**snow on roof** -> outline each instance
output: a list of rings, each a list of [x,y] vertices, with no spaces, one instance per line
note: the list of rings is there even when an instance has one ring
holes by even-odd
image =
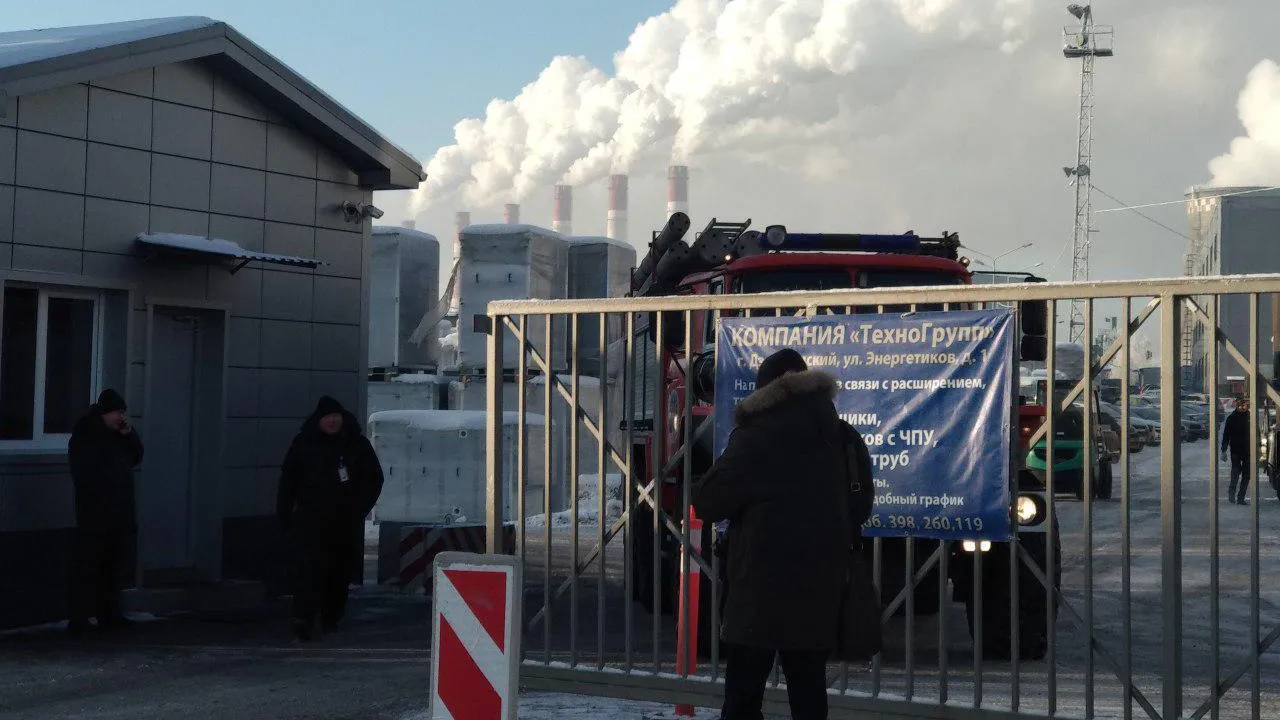
[[[313,268],[325,264],[316,259],[303,257],[265,253],[245,249],[233,241],[217,238],[169,233],[140,233],[135,240],[142,244],[174,250],[200,253],[235,259],[260,261],[278,264],[293,265]]]
[[[410,237],[422,240],[438,243],[438,238],[432,234],[417,230],[398,226],[374,226],[372,230],[372,235],[389,236],[399,236]]]
[[[288,119],[324,140],[359,172],[361,185],[374,189],[413,189],[425,178],[421,162],[375,130],[319,88],[224,22],[202,16],[186,16],[92,25],[16,31],[0,33],[0,89],[9,96],[18,96],[174,63],[202,60],[246,85],[246,89],[265,98]]]
[[[8,68],[40,61],[173,34],[217,26],[219,22],[208,17],[189,16],[141,20],[93,25],[28,30],[0,33],[0,68]]]
[[[496,223],[494,224],[475,224],[467,226],[461,233],[464,237],[470,235],[513,235],[532,234],[564,239],[563,235],[553,230],[530,224],[508,223]]]
[[[483,431],[486,427],[487,411],[445,410],[389,410],[374,413],[370,415],[368,424],[372,427],[381,424],[405,425],[414,430],[444,432],[464,430]],[[517,425],[519,421],[519,412],[503,412],[504,425]],[[526,414],[526,425],[543,425],[541,415]]]
[[[573,245],[581,246],[600,245],[607,245],[625,249],[635,251],[634,247],[628,242],[612,238],[601,236],[572,236],[567,239]]]

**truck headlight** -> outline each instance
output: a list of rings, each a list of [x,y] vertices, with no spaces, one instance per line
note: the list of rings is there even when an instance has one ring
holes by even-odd
[[[1030,527],[1043,523],[1047,514],[1043,497],[1031,494],[1019,494],[1016,500],[1015,511],[1016,520],[1019,526]]]
[[[987,540],[976,541],[972,540],[964,540],[962,543],[962,547],[964,551],[970,553],[981,552],[985,553],[990,551],[992,546],[991,541]]]

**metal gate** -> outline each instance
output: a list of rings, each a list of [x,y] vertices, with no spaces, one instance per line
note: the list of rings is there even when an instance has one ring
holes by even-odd
[[[956,544],[904,541],[906,558],[890,557],[886,541],[874,541],[875,576],[899,572],[906,585],[884,609],[885,650],[868,666],[830,665],[832,717],[921,718],[1280,718],[1280,687],[1274,683],[1280,660],[1269,651],[1280,636],[1280,590],[1263,579],[1280,577],[1280,507],[1272,481],[1276,387],[1264,369],[1280,339],[1260,332],[1260,313],[1277,321],[1280,275],[1153,281],[945,287],[631,299],[496,302],[476,322],[488,326],[488,550],[518,554],[525,563],[524,687],[717,707],[723,673],[718,644],[704,639],[702,660],[677,667],[675,617],[690,609],[688,571],[702,570],[703,595],[719,596],[719,559],[709,538],[691,538],[688,500],[712,425],[695,412],[693,350],[722,314],[857,313],[939,305],[943,310],[1048,301],[1047,347],[1055,348],[1071,303],[1082,303],[1086,354],[1082,376],[1049,395],[1052,411],[1027,443],[1044,457],[1050,546],[1062,549],[1035,557],[1018,531],[998,567],[977,552],[971,594],[956,599],[947,585]],[[1026,593],[1039,593],[1047,610],[1047,647],[1041,658],[991,659],[983,649],[984,621],[1008,622],[1012,649],[1029,619],[1018,617]],[[1250,504],[1222,503],[1230,473],[1219,458],[1225,399],[1249,401],[1250,458],[1242,465]],[[1081,499],[1057,493],[1058,425],[1073,407],[1083,421]],[[1147,357],[1158,370],[1159,392],[1130,384]],[[775,671],[765,710],[785,713],[785,687]],[[1097,392],[1107,372],[1119,374],[1119,397],[1110,405]],[[579,347],[580,330],[587,322],[600,328],[598,348]],[[1115,485],[1114,499],[1095,498],[1091,489],[1104,473]],[[578,371],[582,357],[599,354],[599,378],[586,378]],[[1052,351],[1042,370],[1050,388],[1057,385],[1059,360]],[[1223,378],[1240,376],[1241,398],[1223,398]],[[526,426],[535,414],[545,423],[534,448]],[[718,602],[709,602],[701,624],[718,627]],[[516,547],[503,547],[502,524],[516,524]],[[664,366],[670,336],[687,352]],[[498,371],[507,343],[515,343],[514,366]],[[992,576],[1003,577],[1000,597],[982,591]],[[514,425],[514,448],[503,446],[504,429]],[[664,508],[665,487],[677,501]]]

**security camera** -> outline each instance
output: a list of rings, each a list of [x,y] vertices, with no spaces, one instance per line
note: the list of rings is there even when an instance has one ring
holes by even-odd
[[[363,210],[360,204],[355,203],[351,201],[345,201],[341,204],[340,209],[346,222],[359,222],[363,216]]]
[[[370,203],[362,202],[357,203],[350,201],[344,201],[340,207],[345,219],[349,222],[360,222],[363,218],[368,217],[375,219],[383,218],[384,212]]]

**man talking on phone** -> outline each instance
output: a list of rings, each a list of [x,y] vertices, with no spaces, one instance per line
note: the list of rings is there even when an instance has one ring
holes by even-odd
[[[99,629],[131,625],[120,606],[120,586],[127,545],[137,530],[134,470],[143,458],[143,444],[130,424],[124,399],[116,390],[106,389],[75,426],[69,442],[69,461],[74,485],[76,520],[76,563],[70,585],[69,612],[69,632],[79,636],[89,627],[88,618],[95,617]]]

